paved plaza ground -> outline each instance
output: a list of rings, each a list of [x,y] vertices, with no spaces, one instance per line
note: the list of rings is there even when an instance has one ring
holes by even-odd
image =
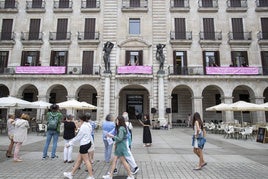
[[[152,133],[153,143],[151,147],[143,147],[142,140],[142,128],[136,127],[133,132],[134,138],[132,151],[140,170],[136,175],[136,179],[205,179],[254,179],[252,178],[261,179],[268,178],[268,144],[257,143],[255,140],[247,140],[225,139],[221,134],[207,134],[207,142],[204,151],[204,156],[208,165],[199,171],[192,170],[197,164],[198,158],[193,154],[192,150],[191,141],[192,129],[188,128],[174,128],[170,130],[151,130]],[[9,140],[6,135],[0,135],[0,179],[18,179],[22,178],[29,179],[54,179],[63,178],[63,172],[71,170],[73,164],[63,163],[63,150],[64,142],[61,136],[58,145],[57,154],[60,158],[52,160],[41,160],[45,137],[31,132],[28,137],[28,141],[21,147],[21,154],[23,162],[16,163],[11,159],[6,159],[5,154]],[[101,179],[104,174],[109,170],[109,164],[105,163],[103,154],[104,148],[101,137],[101,130],[96,132],[95,141],[96,146],[95,157],[95,162],[93,165],[95,179]],[[75,179],[84,179],[88,176],[84,166],[74,176]],[[114,179],[126,178],[126,172],[121,164],[119,168],[119,173]],[[74,149],[73,156],[75,159],[78,149],[77,145]],[[51,145],[48,151],[51,152]]]

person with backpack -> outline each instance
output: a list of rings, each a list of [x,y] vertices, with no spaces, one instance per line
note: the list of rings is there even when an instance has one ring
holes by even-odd
[[[43,152],[43,156],[42,158],[43,160],[48,158],[47,152],[52,138],[53,138],[53,143],[51,155],[51,159],[57,158],[56,153],[58,139],[60,132],[60,124],[63,116],[61,112],[59,112],[59,106],[55,104],[53,104],[50,106],[50,110],[47,114],[47,127],[46,138],[46,142],[44,146]]]

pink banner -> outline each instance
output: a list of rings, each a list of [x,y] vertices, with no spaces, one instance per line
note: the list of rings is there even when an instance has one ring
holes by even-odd
[[[66,67],[64,66],[20,66],[16,67],[16,73],[25,74],[65,74],[65,71]]]
[[[228,74],[236,74],[249,75],[253,75],[251,74],[258,75],[259,73],[259,71],[258,67],[206,67],[206,74],[223,74],[221,75]]]
[[[119,66],[117,70],[118,74],[152,74],[152,67],[150,66]]]

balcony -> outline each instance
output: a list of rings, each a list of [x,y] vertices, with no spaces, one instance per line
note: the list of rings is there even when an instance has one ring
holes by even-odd
[[[49,32],[49,40],[50,44],[55,45],[70,45],[71,43],[71,32]]]
[[[56,13],[69,13],[73,12],[72,5],[73,7],[73,3],[72,1],[60,3],[59,1],[54,1],[54,7],[53,12]]]
[[[234,1],[228,0],[227,1],[227,7],[226,11],[229,12],[246,12],[248,8],[247,1],[248,0],[243,0],[232,2]]]
[[[170,2],[170,12],[189,12],[190,10],[189,0],[180,1],[172,0]]]
[[[250,32],[229,32],[228,35],[229,41],[228,41],[230,45],[236,45],[247,46],[251,44],[252,40],[252,33]]]
[[[200,32],[199,35],[199,39],[200,37],[199,43],[202,45],[211,45],[216,46],[214,45],[219,46],[222,42],[222,32]]]
[[[98,45],[100,42],[99,38],[100,36],[99,32],[91,32],[93,33],[88,32],[84,33],[86,32],[78,32],[78,37],[77,35],[78,40],[78,44],[83,45]]]
[[[26,1],[26,12],[29,13],[45,13],[46,9],[45,8],[46,2],[44,1],[43,0],[40,4],[39,2],[35,3],[34,1]]]
[[[171,31],[170,34],[170,43],[173,45],[191,45],[192,41],[192,32],[190,31],[181,32],[177,32]]]
[[[267,12],[268,10],[268,1],[258,0],[254,1],[256,2],[256,6],[255,11],[258,12]]]
[[[211,75],[257,75],[261,74],[259,68],[257,67],[206,67],[206,74]]]
[[[90,12],[99,12],[100,10],[100,2],[99,0],[88,2],[86,0],[82,0],[81,3],[81,12],[85,13]]]
[[[173,65],[172,65],[168,67],[168,73],[170,76],[185,75],[203,75],[204,73],[203,67],[195,66],[194,68],[193,66],[179,67],[175,69]]]
[[[83,66],[68,66],[67,71],[68,74],[71,75],[95,75],[99,76],[101,71],[101,66],[99,65],[94,65],[93,67],[89,68],[83,69]]]
[[[268,32],[264,32],[260,31],[261,32],[258,32],[257,36],[259,45],[262,46],[267,46],[268,44]]]
[[[124,12],[147,12],[148,10],[148,2],[147,0],[143,0],[132,2],[129,0],[122,0],[122,6],[121,11]]]
[[[217,12],[218,10],[218,0],[212,0],[212,2],[211,3],[203,0],[199,0],[198,3],[198,12]]]
[[[0,45],[9,45],[13,46],[15,43],[15,33],[13,32],[0,32]]]
[[[27,45],[42,45],[43,43],[43,33],[41,32],[33,33],[25,32],[21,32],[21,40],[22,44]]]
[[[0,1],[0,13],[18,13],[18,3],[19,5],[18,1],[14,1],[16,2],[5,0],[7,1]]]

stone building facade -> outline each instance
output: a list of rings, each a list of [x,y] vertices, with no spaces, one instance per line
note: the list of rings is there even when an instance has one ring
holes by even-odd
[[[240,112],[208,112],[206,108],[223,102],[230,103],[242,100],[255,103],[263,103],[268,101],[268,82],[267,78],[268,70],[268,2],[261,0],[254,1],[238,0],[113,0],[104,1],[100,0],[52,0],[8,1],[0,0],[0,25],[1,29],[0,50],[0,96],[6,96],[11,95],[31,101],[41,100],[53,103],[57,103],[72,99],[88,102],[98,106],[98,110],[92,112],[97,120],[101,121],[109,113],[120,114],[124,111],[128,111],[132,120],[138,118],[143,114],[150,114],[152,120],[158,120],[163,124],[167,122],[179,122],[187,120],[188,115],[198,111],[206,121],[214,120],[231,122],[236,119],[241,120]],[[264,123],[268,118],[264,111],[243,113],[244,121]],[[110,62],[110,72],[105,72],[103,57],[104,53],[104,44],[109,41],[114,44],[109,56]],[[164,45],[163,53],[165,60],[162,72],[159,66],[159,62],[156,57],[158,44]],[[1,115],[5,115],[6,110],[2,108]]]

